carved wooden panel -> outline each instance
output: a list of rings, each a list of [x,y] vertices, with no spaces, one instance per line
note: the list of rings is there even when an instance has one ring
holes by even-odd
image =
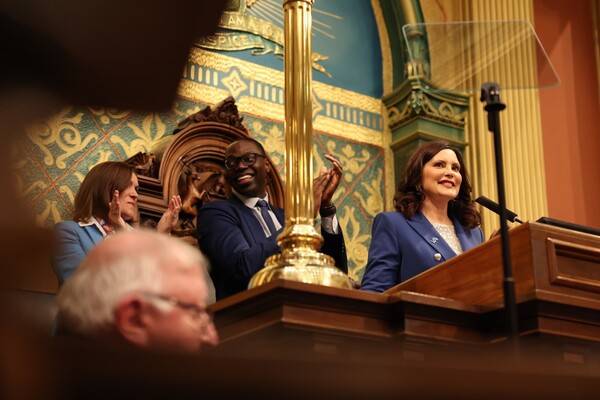
[[[560,240],[553,238],[547,238],[548,254],[548,266],[550,277],[550,283],[552,284],[575,288],[589,291],[600,292],[600,249],[594,247],[581,245],[568,241]]]
[[[195,243],[197,208],[209,201],[226,198],[231,190],[225,178],[223,162],[225,150],[235,140],[250,136],[239,115],[234,99],[230,97],[213,108],[208,107],[188,117],[179,123],[171,136],[167,137],[152,150],[151,154],[139,153],[125,162],[134,165],[139,179],[140,187],[138,204],[140,225],[154,227],[165,209],[171,196],[180,194],[183,204],[178,225],[171,234],[184,238],[188,241]],[[272,168],[268,175],[267,192],[272,203],[278,207],[283,207],[284,202],[282,181],[276,169]]]

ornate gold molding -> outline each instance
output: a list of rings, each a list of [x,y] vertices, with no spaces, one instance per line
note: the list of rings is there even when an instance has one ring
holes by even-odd
[[[185,80],[180,82],[178,89],[178,94],[183,97],[203,102],[203,103],[216,104],[230,95],[226,90],[224,90],[205,85]]]
[[[258,115],[279,121],[284,121],[283,73],[275,70],[221,54],[195,48],[191,52],[178,92],[180,96],[214,105],[229,95],[234,96],[241,112]],[[319,82],[313,82],[313,105],[314,129],[324,132],[348,137],[369,143],[382,143],[383,127],[382,100]]]
[[[448,102],[444,100],[436,101],[428,94],[422,91],[419,90],[411,92],[408,98],[406,99],[402,108],[393,106],[389,108],[389,114],[388,115],[390,126],[397,126],[405,124],[416,118],[424,118],[439,123],[460,129],[464,128],[467,112],[464,108],[458,109]]]

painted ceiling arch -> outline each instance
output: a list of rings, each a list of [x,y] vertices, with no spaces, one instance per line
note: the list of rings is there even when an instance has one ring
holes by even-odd
[[[382,76],[382,55],[378,28],[371,0],[350,0],[338,1],[316,0],[312,10],[313,80],[377,98],[381,97],[383,91]],[[218,32],[214,35],[202,38],[196,42],[196,46],[218,52],[226,52],[227,55],[283,72],[283,0],[230,0],[227,8],[221,19]]]

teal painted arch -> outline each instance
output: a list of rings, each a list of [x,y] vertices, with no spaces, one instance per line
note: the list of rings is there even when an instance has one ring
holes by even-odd
[[[382,11],[390,45],[392,69],[392,87],[397,89],[407,78],[407,71],[406,64],[408,60],[407,51],[407,47],[403,32],[403,26],[409,23],[420,23],[424,22],[424,18],[420,0],[379,0]],[[406,11],[413,16],[415,20],[411,21],[407,19]],[[424,36],[421,41],[426,44],[426,37]],[[405,10],[407,7],[411,10]]]
[[[368,0],[316,0],[311,10],[313,63],[312,78],[316,81],[371,97],[380,98],[383,92],[382,61],[381,41],[372,2]],[[210,37],[200,38],[195,45],[199,47],[283,72],[283,44],[284,12],[282,0],[234,1],[230,0],[226,12],[221,19],[218,32]]]

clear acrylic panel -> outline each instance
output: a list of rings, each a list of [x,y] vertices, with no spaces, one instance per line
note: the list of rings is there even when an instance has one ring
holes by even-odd
[[[520,89],[543,88],[558,85],[560,81],[558,76],[531,24],[524,20],[507,20],[505,21],[482,21],[410,24],[403,26],[403,33],[407,46],[411,72],[419,81],[424,90],[432,92],[462,92],[479,91],[483,82],[496,82],[504,89]]]

